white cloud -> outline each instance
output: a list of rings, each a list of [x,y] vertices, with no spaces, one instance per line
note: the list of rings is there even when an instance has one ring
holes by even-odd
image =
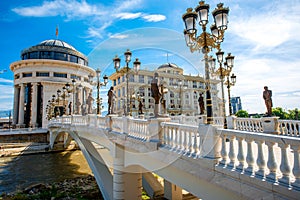
[[[163,15],[158,14],[155,14],[151,15],[144,15],[143,18],[144,19],[149,22],[156,22],[163,21],[167,18]]]
[[[117,18],[124,19],[134,19],[138,18],[143,14],[139,12],[140,13],[131,13],[125,12],[127,13],[121,13],[113,15]]]
[[[125,0],[121,1],[117,0],[108,6],[100,3],[94,4],[89,3],[84,0],[80,1],[74,0],[55,0],[53,1],[43,1],[42,5],[23,7],[14,8],[11,10],[21,16],[32,17],[38,17],[61,16],[66,17],[66,20],[83,20],[94,23],[87,29],[87,38],[103,38],[103,36],[106,32],[106,29],[112,25],[117,20],[132,20],[141,18],[148,22],[158,22],[166,19],[165,15],[157,14],[150,14],[139,12],[130,12],[131,10],[135,10],[141,8],[143,4],[143,0]],[[94,26],[94,24],[102,24],[99,26]]]
[[[115,35],[111,35],[110,38],[120,39],[124,39],[129,37],[129,35],[125,34],[113,34]]]

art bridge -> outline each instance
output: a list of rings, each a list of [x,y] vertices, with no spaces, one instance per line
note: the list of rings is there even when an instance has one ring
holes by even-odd
[[[203,124],[204,119],[200,117],[167,117],[144,119],[137,119],[129,117],[120,117],[112,115],[102,116],[93,115],[81,116],[60,116],[49,121],[50,141],[51,148],[55,147],[56,141],[63,140],[66,147],[73,138],[77,142],[93,172],[100,189],[105,199],[141,199],[142,193],[142,188],[153,198],[180,199],[300,199],[300,135],[299,131],[300,121],[280,120],[274,117],[256,119],[227,117],[228,129],[223,129],[222,120],[215,120],[213,125]]]

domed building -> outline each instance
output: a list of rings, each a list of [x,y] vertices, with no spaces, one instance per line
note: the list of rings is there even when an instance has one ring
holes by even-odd
[[[89,78],[96,75],[95,70],[89,67],[87,57],[78,51],[71,45],[61,40],[55,39],[50,40],[46,40],[32,47],[25,49],[21,52],[21,60],[11,64],[10,67],[14,74],[14,107],[13,124],[19,127],[46,127],[49,117],[55,113],[55,115],[72,114],[81,114],[87,99],[92,90],[92,86]]]
[[[143,112],[145,117],[150,117],[154,111],[154,100],[151,93],[151,82],[156,71],[158,73],[160,84],[163,83],[164,87],[169,91],[164,94],[164,98],[166,101],[166,112],[172,116],[179,115],[183,115],[190,116],[199,115],[200,111],[198,100],[201,93],[205,97],[205,81],[204,77],[197,75],[190,75],[184,74],[184,70],[175,64],[173,63],[166,63],[159,66],[155,71],[145,70],[141,70],[137,73],[129,73],[129,82],[130,108],[131,116],[138,116],[139,97],[143,105]],[[120,115],[124,113],[124,107],[126,99],[126,75],[121,73],[114,73],[109,78],[113,84],[116,97],[116,101],[115,112]],[[212,78],[211,83],[211,92],[213,104],[218,105],[219,103],[217,84],[220,82]],[[213,117],[220,116],[220,112],[217,106],[214,106]]]

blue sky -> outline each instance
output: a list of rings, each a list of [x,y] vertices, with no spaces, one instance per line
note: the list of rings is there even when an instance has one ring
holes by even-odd
[[[168,61],[175,63],[184,68],[186,73],[197,74],[204,74],[203,61],[203,55],[199,53],[191,53],[185,45],[183,34],[184,25],[181,17],[189,6],[195,8],[198,4],[198,0],[117,0],[111,1],[47,0],[15,0],[7,1],[0,1],[0,30],[2,52],[0,56],[0,71],[6,68],[7,72],[0,74],[0,110],[12,108],[13,100],[13,75],[8,66],[13,62],[20,60],[20,54],[21,50],[37,44],[44,40],[55,39],[55,27],[59,26],[59,34],[58,38],[70,44],[89,57],[91,67],[95,68],[100,67],[103,72],[108,75],[113,72],[112,59],[116,54],[121,56],[128,47],[133,51],[133,58],[137,57],[141,60],[143,68],[152,69]],[[273,105],[287,109],[300,108],[300,58],[299,54],[300,42],[299,32],[300,28],[300,0],[282,0],[278,1],[258,0],[224,0],[224,5],[230,8],[228,29],[225,34],[225,39],[222,45],[222,50],[226,53],[231,52],[235,57],[235,65],[233,71],[237,76],[237,83],[232,89],[232,96],[241,96],[243,108],[249,112],[265,112],[264,102],[262,98],[263,86],[267,85],[273,92]],[[205,1],[211,5],[211,12],[220,1]],[[213,20],[210,15],[210,25]]]

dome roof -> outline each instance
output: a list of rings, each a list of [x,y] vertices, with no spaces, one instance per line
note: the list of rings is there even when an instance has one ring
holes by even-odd
[[[159,69],[168,68],[183,70],[175,64],[173,63],[166,63],[164,64],[163,64],[156,69]]]
[[[49,40],[45,40],[38,44],[37,46],[50,46],[63,47],[71,49],[75,51],[77,51],[74,47],[67,43],[61,40],[57,40],[51,39]]]
[[[38,44],[29,48],[25,49],[21,52],[21,56],[22,60],[33,59],[46,59],[59,60],[71,62],[80,64],[84,65],[88,65],[88,60],[86,56],[74,48],[74,47],[67,43],[61,40],[55,39],[51,39],[49,40],[45,40]]]
[[[167,68],[178,69],[182,69],[175,64],[173,63],[164,63],[166,64],[163,64],[157,68],[160,69]]]

